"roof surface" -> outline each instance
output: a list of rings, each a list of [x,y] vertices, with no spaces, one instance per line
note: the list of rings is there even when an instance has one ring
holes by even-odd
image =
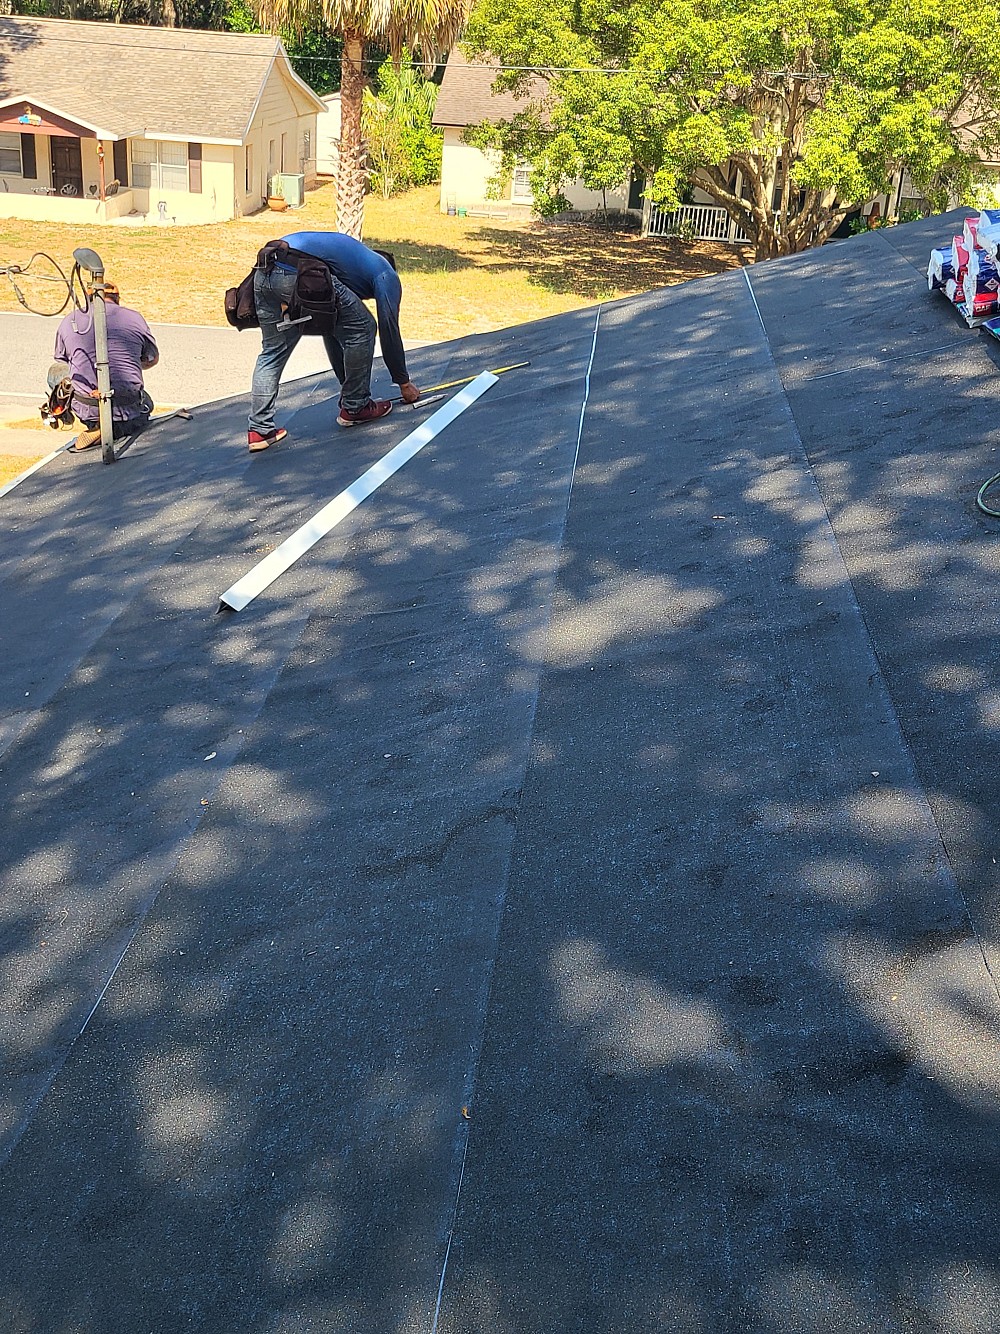
[[[531,97],[541,97],[547,88],[543,79],[533,80],[526,96],[518,97],[509,92],[492,93],[491,88],[497,76],[497,70],[491,66],[470,64],[459,52],[446,64],[434,111],[433,123],[438,126],[465,126],[511,118],[516,112],[525,110]]]
[[[63,20],[1,16],[0,21],[0,102],[16,97],[35,100],[82,123],[120,137],[144,132],[193,138],[242,140],[273,59],[284,54],[278,37]]]
[[[1000,1236],[998,1050],[998,526],[974,508],[976,487],[997,468],[996,343],[967,329],[923,281],[928,247],[955,232],[954,217],[860,236],[801,256],[413,354],[410,370],[425,385],[524,360],[238,616],[216,615],[219,593],[400,441],[425,415],[396,412],[375,427],[335,434],[336,387],[328,375],[281,388],[289,444],[249,457],[239,401],[154,427],[113,468],[65,454],[0,501],[7,537],[0,553],[0,809],[0,1043],[0,1310],[10,1330],[238,1334],[536,1334],[671,1330],[694,1334],[993,1329]]]

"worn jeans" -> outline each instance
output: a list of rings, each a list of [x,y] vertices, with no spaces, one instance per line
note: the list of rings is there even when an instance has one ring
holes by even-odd
[[[282,307],[290,301],[296,278],[296,274],[274,267],[269,271],[257,270],[254,277],[255,303],[262,334],[262,349],[253,372],[249,429],[266,436],[275,430],[274,412],[281,374],[302,334],[302,324],[279,330],[276,325],[283,319]],[[323,334],[323,340],[331,366],[341,385],[342,406],[349,411],[357,412],[369,401],[371,373],[376,331],[376,321],[360,299],[333,277],[339,299],[337,321],[332,334]]]
[[[136,399],[134,389],[130,388],[120,393],[127,396],[127,407],[119,407],[112,399],[112,439],[117,440],[140,433],[147,427],[155,404],[144,388]],[[100,425],[94,393],[89,390],[74,391],[72,405],[84,431],[98,430]],[[133,414],[120,418],[114,414],[119,411]]]

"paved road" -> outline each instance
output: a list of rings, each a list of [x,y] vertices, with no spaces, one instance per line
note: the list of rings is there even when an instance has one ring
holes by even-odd
[[[293,444],[251,457],[229,406],[150,429],[116,467],[64,456],[3,500],[10,538],[0,548],[0,811],[0,1329],[38,1334],[510,1334],[993,1334],[1000,1290],[998,910],[998,532],[973,507],[976,484],[995,469],[991,350],[926,291],[920,267],[930,243],[954,230],[939,220],[770,265],[709,280],[521,329],[421,351],[413,369],[427,381],[525,359],[239,615],[217,614],[218,594],[402,439],[414,413],[331,437],[326,381],[301,381],[283,396]]]
[[[152,324],[162,360],[145,377],[155,401],[175,405],[206,402],[246,392],[261,342],[257,331],[238,332],[227,327],[186,326],[169,324]],[[51,356],[57,320],[26,314],[0,312],[0,403],[30,402],[32,408],[38,402]],[[303,337],[288,364],[283,379],[291,380],[329,369],[320,339]]]

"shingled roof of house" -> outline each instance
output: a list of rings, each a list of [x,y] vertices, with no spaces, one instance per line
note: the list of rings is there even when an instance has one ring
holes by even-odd
[[[446,65],[433,116],[433,124],[440,127],[462,127],[488,121],[494,122],[512,118],[514,114],[525,109],[530,100],[539,98],[546,92],[546,81],[541,78],[532,78],[528,93],[521,97],[507,91],[494,93],[491,87],[499,72],[495,66],[470,63],[460,53],[455,52],[455,63],[450,62]]]
[[[105,138],[116,139],[139,135],[241,143],[249,130],[263,86],[275,62],[280,63],[291,90],[313,110],[324,109],[315,94],[292,70],[280,39],[273,35],[229,33],[3,15],[0,19],[0,107],[21,100],[67,118]]]

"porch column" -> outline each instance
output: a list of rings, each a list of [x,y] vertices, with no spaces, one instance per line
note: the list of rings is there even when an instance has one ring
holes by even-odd
[[[105,154],[104,144],[103,140],[98,139],[97,143],[98,163],[99,191],[99,200],[103,202],[106,198]]]

